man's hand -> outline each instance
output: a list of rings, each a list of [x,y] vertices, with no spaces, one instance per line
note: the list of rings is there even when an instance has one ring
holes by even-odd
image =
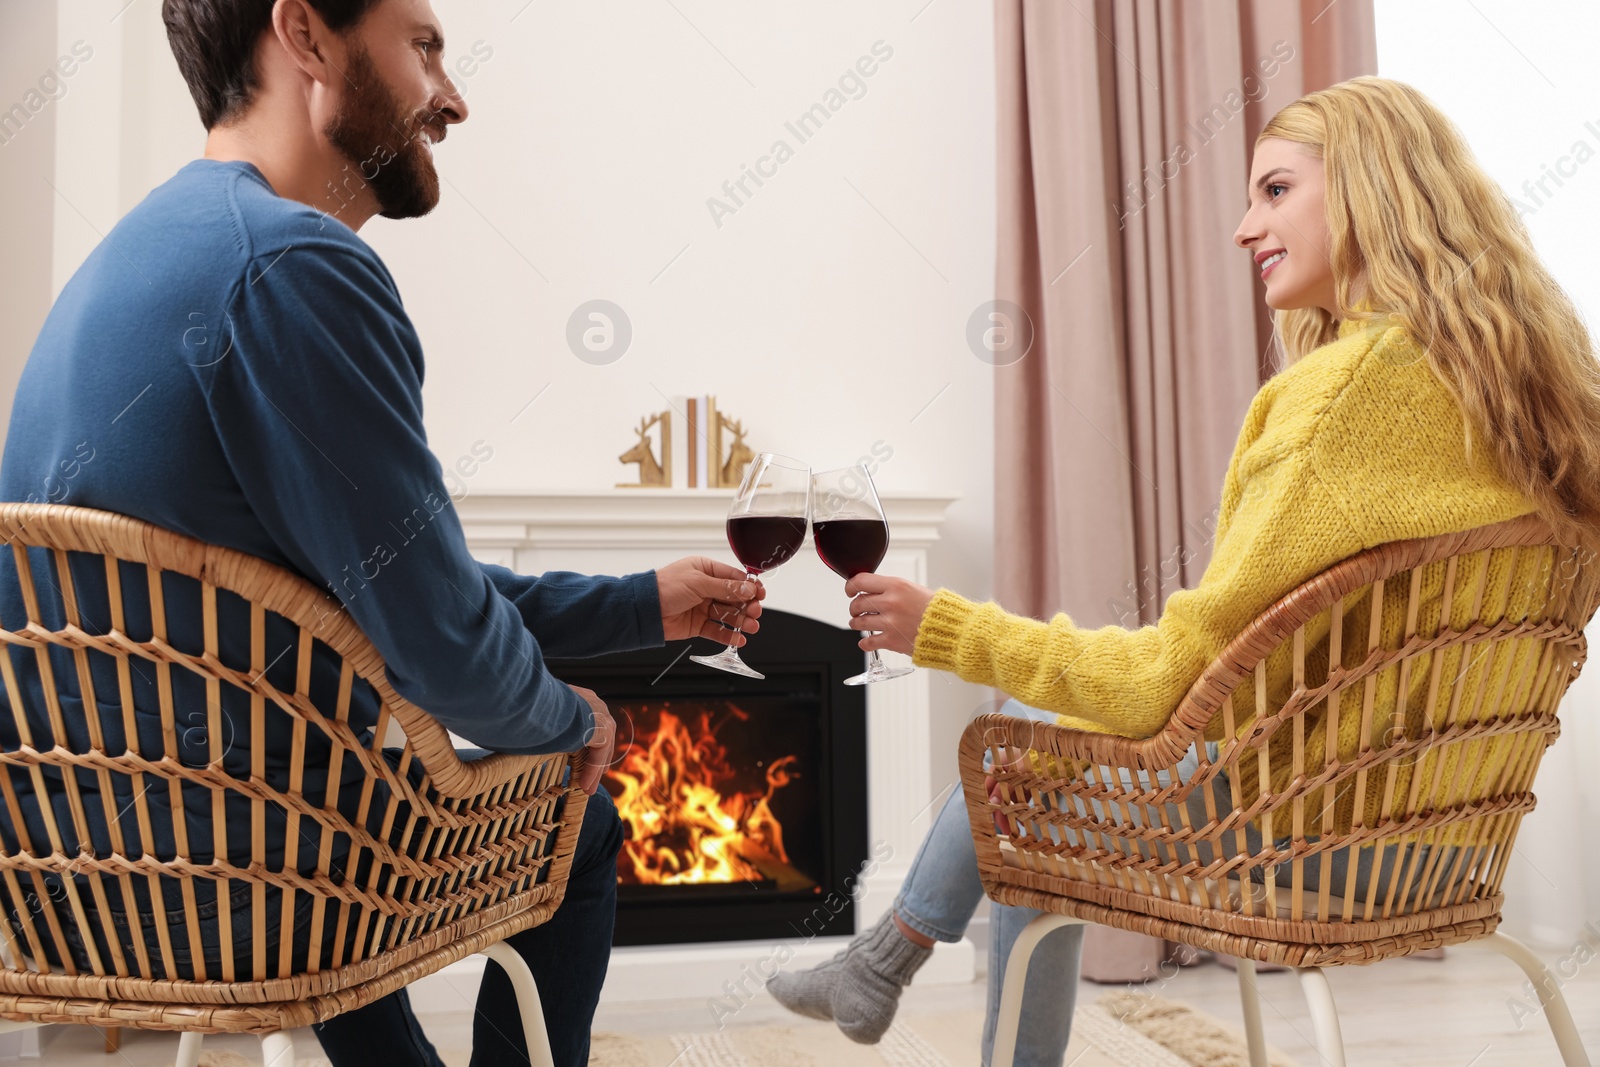
[[[616,737],[615,723],[605,702],[593,691],[582,687],[572,686],[573,690],[588,703],[593,713],[594,725],[586,739],[586,760],[578,782],[580,788],[586,795],[593,795],[598,788],[602,775],[611,763]]]
[[[754,633],[759,629],[760,601],[767,594],[764,585],[757,580],[747,580],[744,572],[728,564],[699,556],[681,559],[656,570],[665,640],[674,640],[698,636],[738,647],[745,643],[744,633]]]
[[[885,649],[911,655],[923,614],[934,595],[934,591],[904,579],[867,573],[862,573],[849,580],[845,588],[846,593],[852,596],[849,626],[853,629],[880,632],[866,636],[857,643],[864,650]]]

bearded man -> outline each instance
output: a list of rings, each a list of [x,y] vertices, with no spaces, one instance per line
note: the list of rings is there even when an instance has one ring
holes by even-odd
[[[587,1064],[590,1025],[610,953],[620,821],[600,782],[615,734],[604,702],[551,676],[543,656],[589,656],[698,635],[724,640],[756,630],[763,590],[732,567],[696,557],[618,579],[555,572],[533,577],[473,561],[422,424],[423,351],[389,271],[358,232],[375,214],[398,220],[427,214],[440,198],[433,148],[469,111],[446,72],[443,34],[427,0],[165,0],[162,12],[172,49],[208,132],[205,151],[123,217],[65,285],[35,343],[16,395],[0,476],[0,500],[45,500],[121,513],[282,565],[331,590],[383,656],[394,689],[477,746],[517,754],[591,749],[580,784],[590,795],[564,902],[548,923],[510,938],[537,979],[557,1064]],[[318,1025],[318,1036],[334,1064],[440,1064],[401,991]],[[502,969],[489,963],[474,1014],[474,1064],[527,1062],[515,996]],[[327,962],[334,945],[311,945],[303,917],[266,902],[267,944],[253,945],[249,886],[231,905],[234,960],[290,943],[296,960]],[[225,766],[248,777],[256,754],[270,776],[285,774],[289,741],[269,734],[258,754],[247,729],[230,732]],[[130,684],[140,728],[128,744],[161,752],[157,685],[137,670]],[[190,842],[214,841],[204,797],[155,825],[147,851],[170,859],[174,819],[185,818]],[[115,696],[74,701],[67,728],[120,714]],[[224,814],[227,851],[252,857],[249,810]],[[148,932],[160,921],[182,923],[183,899],[153,900],[139,899]],[[352,696],[349,723],[370,738],[377,712],[369,690]],[[203,730],[181,732],[178,757],[203,767],[210,757]],[[33,841],[46,838],[27,778],[14,778]],[[15,569],[0,584],[0,617],[24,615]],[[267,868],[284,865],[283,821],[268,816]],[[176,693],[180,721],[205,722],[205,695]],[[324,796],[328,767],[307,766],[302,795]],[[183,886],[215,909],[216,884],[199,878]],[[219,973],[179,953],[177,978]],[[200,625],[196,618],[169,618],[174,639]],[[90,969],[86,945],[71,943],[79,972]],[[292,654],[275,659],[268,672],[295,669]],[[94,842],[71,840],[65,850],[94,849]],[[190,945],[180,925],[169,941]],[[169,597],[168,617],[186,609]],[[23,684],[38,699],[37,677]]]

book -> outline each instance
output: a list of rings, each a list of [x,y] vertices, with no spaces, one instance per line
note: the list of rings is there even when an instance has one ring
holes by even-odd
[[[690,488],[706,488],[720,486],[723,461],[721,421],[713,396],[678,396],[671,399],[672,407],[681,417],[673,420],[673,455],[674,467],[670,484]]]

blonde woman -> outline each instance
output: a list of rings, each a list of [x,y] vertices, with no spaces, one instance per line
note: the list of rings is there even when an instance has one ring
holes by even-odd
[[[1136,630],[1079,628],[1063,613],[1044,623],[895,578],[863,574],[848,583],[853,628],[871,632],[860,646],[910,653],[916,663],[1002,690],[1068,727],[1139,738],[1155,734],[1226,641],[1281,595],[1341,559],[1380,543],[1450,533],[1537,512],[1566,538],[1591,549],[1600,543],[1600,367],[1579,314],[1540,263],[1509,200],[1476,162],[1454,125],[1416,89],[1387,79],[1358,78],[1299,99],[1274,116],[1256,142],[1246,211],[1234,238],[1262,277],[1289,363],[1260,390],[1247,414],[1225,479],[1212,558],[1198,586],[1171,595],[1157,624]],[[889,916],[826,964],[770,983],[778,1000],[799,1013],[832,1019],[856,1041],[876,1041],[890,1025],[901,990],[938,940],[957,940],[983,896],[963,800],[958,791],[937,819]],[[1031,963],[1016,1061],[1019,1067],[1060,1067],[1070,1028],[1082,926],[1071,926],[1048,936]],[[982,1042],[988,1064],[1001,977],[1012,942],[1036,912],[997,905],[991,935],[989,1010]],[[1478,772],[1486,781],[1504,756],[1490,747]],[[1286,692],[1287,677],[1268,682]]]

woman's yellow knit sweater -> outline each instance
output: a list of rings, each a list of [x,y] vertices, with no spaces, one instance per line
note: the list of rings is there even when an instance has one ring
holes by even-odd
[[[1156,734],[1222,647],[1278,598],[1341,559],[1385,542],[1456,532],[1530,513],[1534,506],[1500,477],[1480,440],[1468,455],[1464,419],[1457,402],[1404,329],[1345,322],[1338,337],[1267,381],[1249,409],[1225,478],[1212,557],[1197,587],[1172,593],[1155,626],[1081,629],[1064,613],[1046,622],[1010,615],[993,602],[979,605],[941,588],[928,606],[914,641],[914,662],[1003,690],[1028,704],[1059,713],[1063,726],[1133,737]],[[1451,616],[1458,626],[1468,619],[1477,584],[1488,582],[1484,604],[1512,614],[1542,602],[1553,553],[1494,554],[1481,568],[1458,573]],[[1466,751],[1468,793],[1481,796],[1506,760],[1504,744],[1478,742],[1453,747],[1442,781],[1455,781],[1455,752]],[[1447,660],[1444,676],[1474,687],[1487,670],[1492,694],[1502,674],[1514,675],[1526,658],[1515,650],[1470,663],[1464,675]],[[1346,604],[1345,664],[1354,667],[1366,652],[1368,609],[1365,595]],[[1405,621],[1405,583],[1388,583],[1380,627],[1387,648],[1401,643]],[[1443,564],[1424,568],[1419,631],[1431,635],[1439,625]],[[1361,687],[1351,687],[1338,732],[1341,757],[1359,750]],[[1291,692],[1291,660],[1286,650],[1268,659],[1268,688],[1275,707]],[[1326,612],[1319,632],[1308,626],[1308,683],[1326,675]],[[1413,729],[1421,725],[1428,669],[1413,671],[1408,706]],[[1305,766],[1322,765],[1325,723],[1305,731]],[[1291,761],[1275,750],[1270,771],[1274,792],[1289,783]],[[1399,687],[1393,668],[1379,678],[1379,708],[1392,707]],[[1254,686],[1235,694],[1239,725],[1254,711]],[[1339,827],[1349,827],[1355,798],[1343,794],[1337,806]],[[1364,803],[1366,826],[1381,818],[1375,791]],[[1404,807],[1409,769],[1396,792],[1395,815]],[[1374,716],[1373,734],[1391,728],[1386,715]],[[1434,765],[1423,764],[1423,781],[1435,779]],[[1207,736],[1220,739],[1220,715]],[[1252,761],[1240,767],[1253,780]],[[1436,726],[1446,709],[1433,709]],[[1273,740],[1287,744],[1286,729]]]

